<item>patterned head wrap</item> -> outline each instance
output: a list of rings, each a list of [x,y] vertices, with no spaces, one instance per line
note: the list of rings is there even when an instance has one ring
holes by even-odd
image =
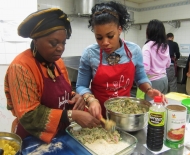
[[[70,22],[66,14],[61,10],[57,8],[52,8],[48,9],[40,10],[31,14],[23,20],[23,21],[18,27],[18,35],[25,38],[31,38],[33,39],[42,37],[47,35],[57,30],[66,30],[67,35],[67,39],[69,39],[71,35],[71,31],[72,33]]]

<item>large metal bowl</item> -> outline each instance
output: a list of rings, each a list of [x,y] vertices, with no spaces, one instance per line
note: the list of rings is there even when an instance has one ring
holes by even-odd
[[[3,146],[2,146],[6,140],[6,144],[7,144],[12,147],[13,147],[16,152],[16,154],[14,155],[19,155],[21,154],[21,150],[22,142],[21,138],[17,135],[13,133],[5,132],[0,132],[0,148],[3,148]]]
[[[121,97],[111,98],[106,101],[105,101],[104,105],[106,109],[106,113],[107,119],[110,119],[116,122],[116,127],[122,130],[130,132],[137,131],[142,129],[148,125],[148,114],[149,108],[151,105],[151,103],[145,100],[132,97],[127,97],[123,96]],[[140,106],[145,108],[146,109],[146,113],[138,114],[125,114],[112,111],[107,108],[108,105],[113,103],[117,101],[119,99],[126,99],[126,98],[130,99],[134,101]]]

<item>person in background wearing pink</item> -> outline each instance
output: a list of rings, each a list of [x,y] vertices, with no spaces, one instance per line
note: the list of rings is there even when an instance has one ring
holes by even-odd
[[[165,28],[162,22],[158,20],[154,19],[149,22],[147,26],[146,33],[147,40],[145,44],[142,49],[143,58],[143,62],[145,70],[145,71],[151,82],[153,88],[159,90],[161,93],[166,94],[168,89],[168,81],[166,73],[166,67],[167,69],[170,65],[171,61],[169,51],[169,46],[167,45],[167,41],[166,37]],[[151,100],[153,100],[146,95],[145,94],[145,99],[149,101]]]

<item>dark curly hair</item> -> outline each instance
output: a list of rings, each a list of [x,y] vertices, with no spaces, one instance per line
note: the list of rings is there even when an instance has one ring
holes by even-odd
[[[161,48],[165,51],[167,48],[167,42],[165,30],[164,24],[160,21],[156,19],[152,20],[148,23],[146,31],[146,33],[148,41],[155,41],[155,42],[152,46],[158,45],[157,46],[157,50],[158,52],[159,48]]]
[[[88,27],[90,28],[91,27],[92,32],[95,25],[100,25],[109,23],[113,22],[117,24],[117,25],[122,27],[123,30],[127,30],[129,26],[128,25],[129,18],[130,16],[128,12],[127,11],[126,6],[116,2],[112,1],[108,2],[97,4],[91,9],[91,13]]]

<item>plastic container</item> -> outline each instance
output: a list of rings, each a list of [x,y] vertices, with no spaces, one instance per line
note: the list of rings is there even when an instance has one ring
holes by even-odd
[[[188,125],[189,127],[190,119],[190,98],[186,98],[188,99],[183,99],[181,102],[181,104],[187,108],[187,113],[186,122],[187,124],[186,129]],[[189,128],[189,130],[190,130],[190,129]]]
[[[154,151],[160,151],[162,149],[163,145],[164,131],[165,113],[166,109],[165,108],[162,104],[162,100],[161,96],[155,96],[153,105],[149,108],[149,117],[148,126],[147,135],[147,139],[146,143],[149,150]]]
[[[167,121],[165,127],[166,125],[165,132],[165,137],[164,144],[168,147],[172,148],[177,149],[183,146],[184,144],[184,140],[185,130],[186,122],[187,108],[185,106],[179,105],[174,104],[174,105],[171,104],[166,106],[166,115]]]

